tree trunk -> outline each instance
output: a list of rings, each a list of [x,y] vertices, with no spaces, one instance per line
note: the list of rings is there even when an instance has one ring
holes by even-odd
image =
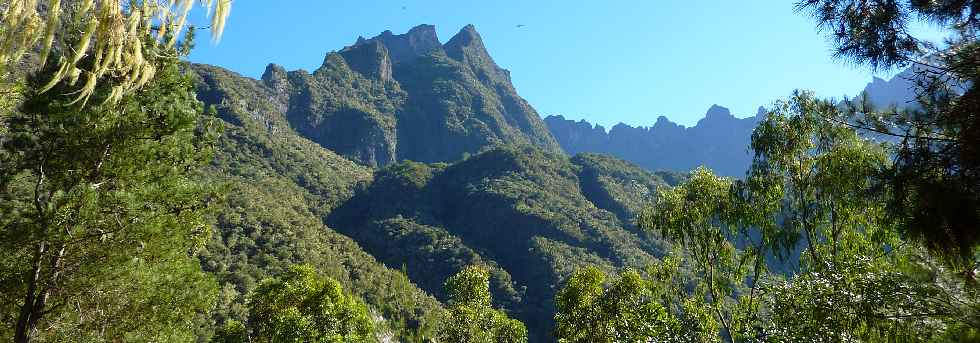
[[[28,288],[21,308],[16,327],[14,341],[17,343],[26,343],[30,341],[30,333],[33,329],[29,329],[35,301],[38,283],[40,282],[42,259],[46,249],[46,244],[41,241],[36,249],[33,264],[33,271],[31,279],[27,280]]]
[[[46,244],[43,242],[38,245],[35,257],[32,276],[28,283],[28,288],[23,305],[22,305],[17,323],[14,340],[17,343],[29,343],[33,334],[36,330],[38,324],[43,315],[50,292],[54,286],[61,272],[62,262],[66,247],[65,243],[62,245],[57,254],[51,261],[51,274],[42,286],[41,284],[41,268],[44,254],[47,250]]]

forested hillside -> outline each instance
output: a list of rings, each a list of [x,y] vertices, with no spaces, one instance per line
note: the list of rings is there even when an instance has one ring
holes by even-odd
[[[359,292],[372,307],[383,308],[386,319],[395,322],[395,328],[414,327],[435,305],[408,282],[398,279],[402,271],[425,292],[447,302],[442,282],[471,264],[489,266],[494,303],[526,323],[534,341],[548,341],[554,309],[551,300],[562,281],[577,268],[596,263],[611,271],[627,266],[641,268],[665,254],[664,243],[636,229],[633,219],[643,205],[653,199],[658,188],[668,186],[660,177],[628,163],[601,155],[582,155],[572,159],[521,140],[495,143],[478,148],[483,150],[454,163],[401,162],[376,170],[344,158],[302,136],[302,127],[294,129],[286,101],[266,80],[253,80],[214,66],[193,65],[200,100],[215,106],[225,128],[208,174],[218,181],[229,182],[228,202],[215,211],[219,231],[202,255],[202,264],[227,284],[225,304],[228,318],[244,320],[242,309],[233,307],[234,298],[248,293],[262,277],[279,274],[291,263],[309,263]],[[397,304],[383,301],[393,294],[402,294]],[[372,255],[394,271],[379,269]],[[470,35],[472,28],[464,28],[462,35]],[[683,177],[664,173],[675,179]]]
[[[424,342],[428,343],[799,342],[980,342],[980,291],[976,278],[980,247],[980,96],[974,87],[980,81],[979,2],[809,0],[796,3],[796,10],[810,16],[829,37],[837,56],[871,68],[910,68],[891,81],[875,80],[855,99],[823,99],[799,89],[743,120],[715,105],[697,125],[686,129],[662,117],[650,129],[619,125],[610,130],[554,116],[543,120],[515,90],[508,71],[495,64],[472,24],[443,44],[428,24],[398,36],[389,31],[330,53],[313,73],[270,65],[259,80],[220,67],[187,62],[198,30],[187,25],[193,8],[203,10],[215,41],[221,37],[232,1],[57,1],[0,0],[0,293],[0,340],[18,342]],[[940,48],[909,33],[910,17],[942,27],[950,38]]]
[[[405,266],[408,275],[427,291],[441,296],[440,283],[470,263],[491,265],[491,285],[497,304],[526,323],[535,341],[547,341],[554,310],[551,300],[562,281],[576,269],[588,265],[598,265],[610,271],[627,266],[640,268],[659,259],[666,251],[664,243],[637,230],[632,222],[638,204],[651,200],[658,188],[666,185],[660,178],[621,161],[597,156],[582,156],[573,160],[529,147],[503,147],[479,154],[452,165],[405,162],[379,170],[372,184],[330,215],[329,224],[362,243],[365,248],[391,266]]]
[[[327,226],[323,220],[326,215],[352,197],[357,185],[371,181],[372,170],[348,160],[297,134],[289,125],[273,95],[257,81],[246,79],[220,68],[193,65],[193,72],[199,75],[197,90],[200,99],[214,104],[223,126],[213,161],[203,174],[205,181],[225,188],[226,196],[212,211],[216,232],[200,255],[202,268],[216,276],[221,289],[215,315],[219,326],[229,319],[245,322],[246,318],[245,297],[265,278],[281,274],[294,264],[308,264],[353,291],[382,315],[386,326],[400,339],[407,339],[424,332],[423,319],[442,305],[418,288],[400,270],[387,268],[359,246],[357,242]]]

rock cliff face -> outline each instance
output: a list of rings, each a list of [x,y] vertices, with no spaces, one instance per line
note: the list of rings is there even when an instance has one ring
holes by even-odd
[[[320,67],[311,73],[303,70],[289,71],[272,63],[259,80],[282,106],[282,114],[294,129],[319,144],[346,157],[372,167],[384,166],[402,160],[429,162],[452,161],[502,144],[533,145],[551,152],[561,151],[538,114],[514,89],[508,71],[497,66],[486,50],[479,34],[472,25],[465,27],[444,45],[440,42],[432,25],[420,25],[399,36],[388,31],[369,39],[361,37],[352,45],[328,54]],[[223,99],[210,99],[210,104]]]

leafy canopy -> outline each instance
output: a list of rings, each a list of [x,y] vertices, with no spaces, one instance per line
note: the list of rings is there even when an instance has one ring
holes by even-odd
[[[181,74],[178,60],[164,58],[153,61],[160,72],[146,86],[114,103],[72,105],[73,99],[64,95],[72,86],[60,82],[53,92],[40,93],[39,88],[50,76],[50,69],[29,81],[25,100],[20,110],[0,117],[7,131],[0,139],[0,276],[2,334],[22,343],[34,339],[57,341],[64,338],[119,340],[185,340],[195,336],[195,316],[211,307],[214,282],[201,273],[199,264],[193,255],[210,235],[210,228],[202,217],[213,192],[208,185],[196,182],[192,174],[210,158],[210,146],[219,132],[211,119],[202,116],[202,105],[196,100],[191,81]],[[112,84],[102,82],[92,95],[102,100],[112,95]]]
[[[914,84],[915,102],[902,107],[880,108],[863,99],[845,104],[847,110],[825,119],[860,130],[864,134],[886,138],[895,143],[894,160],[879,181],[893,191],[888,194],[888,208],[905,236],[919,241],[952,266],[972,275],[975,249],[980,243],[980,144],[980,95],[975,87],[980,79],[980,44],[977,39],[980,32],[980,5],[979,1],[806,0],[798,3],[798,9],[810,13],[822,29],[829,31],[837,56],[878,69],[911,67],[909,81]],[[945,46],[938,46],[913,35],[908,28],[913,22],[921,22],[945,29]]]
[[[249,302],[249,323],[252,341],[259,342],[368,342],[373,338],[374,324],[363,301],[343,291],[339,283],[329,278],[318,276],[312,267],[306,265],[292,266],[285,274],[278,278],[265,280],[254,291]],[[230,323],[235,332],[240,331],[238,324]]]
[[[503,312],[492,308],[489,287],[489,271],[482,267],[476,266],[469,266],[447,280],[445,284],[446,291],[450,298],[448,308],[443,317],[437,332],[437,341],[442,342],[487,342],[508,343],[527,342],[527,330],[521,322],[507,317]]]

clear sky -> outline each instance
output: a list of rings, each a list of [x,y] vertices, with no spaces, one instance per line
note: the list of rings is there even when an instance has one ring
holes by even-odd
[[[855,94],[871,81],[872,73],[865,68],[833,60],[829,45],[809,18],[793,11],[795,0],[724,0],[546,1],[536,0],[430,1],[408,0],[295,0],[263,1],[235,1],[223,39],[216,45],[202,36],[190,60],[222,66],[251,77],[259,77],[270,61],[291,69],[317,69],[326,53],[353,43],[358,36],[372,37],[389,28],[398,35],[419,24],[435,24],[441,42],[446,41],[467,24],[474,24],[497,63],[510,71],[517,90],[544,116],[556,114],[610,126],[619,122],[649,127],[661,114],[680,124],[693,125],[713,103],[728,107],[739,117],[754,115],[758,107],[789,95],[796,88],[810,89],[827,98]],[[207,20],[198,16],[193,21],[204,27]]]

